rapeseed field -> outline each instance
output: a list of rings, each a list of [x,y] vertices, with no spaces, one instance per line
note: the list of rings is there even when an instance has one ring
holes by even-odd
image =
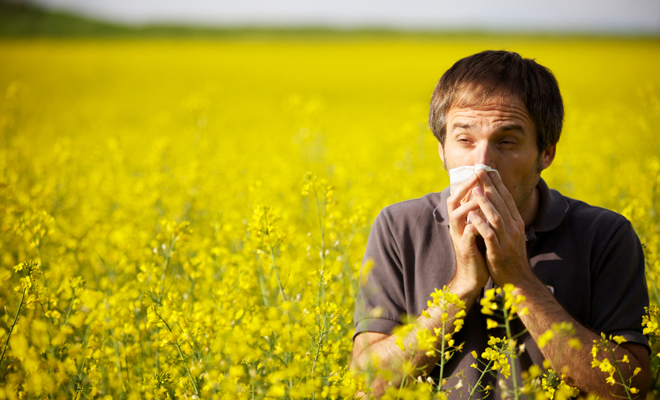
[[[449,183],[426,121],[431,92],[440,75],[459,58],[486,49],[507,49],[535,59],[555,72],[565,101],[566,119],[556,161],[543,175],[549,185],[566,195],[623,213],[631,220],[645,248],[649,291],[654,306],[660,299],[660,41],[653,39],[471,37],[373,38],[178,40],[0,40],[0,399],[155,399],[159,398],[296,399],[353,398],[363,383],[347,369],[352,345],[354,300],[359,286],[362,257],[371,222],[383,206],[443,189]],[[572,392],[557,378],[554,387],[541,371],[530,371],[521,397],[563,398]],[[657,310],[652,310],[645,326],[652,342],[653,388],[657,392],[660,369]],[[442,398],[445,392],[424,382],[387,394],[393,398]],[[494,341],[491,353],[505,371],[507,346]],[[604,380],[616,378],[609,366],[601,368]]]

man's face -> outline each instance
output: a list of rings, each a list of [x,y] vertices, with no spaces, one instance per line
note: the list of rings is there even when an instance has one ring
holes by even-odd
[[[555,145],[539,154],[537,143],[537,137],[535,125],[523,102],[511,95],[496,95],[482,105],[463,107],[452,107],[447,114],[447,131],[444,146],[440,146],[440,155],[447,170],[458,167],[484,164],[498,170],[503,182],[513,197],[520,211],[526,206],[539,179],[541,170],[547,168],[554,158]]]

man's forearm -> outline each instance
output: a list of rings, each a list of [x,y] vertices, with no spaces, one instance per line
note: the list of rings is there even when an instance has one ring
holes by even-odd
[[[537,344],[539,337],[557,323],[568,322],[572,324],[576,332],[574,337],[580,340],[582,345],[580,349],[569,347],[567,337],[562,340],[556,337],[540,349],[544,356],[558,373],[565,373],[567,377],[567,383],[578,388],[586,393],[596,392],[607,399],[613,395],[625,396],[625,389],[619,385],[610,385],[604,380],[609,376],[598,368],[592,368],[591,362],[593,358],[591,351],[594,340],[601,340],[600,336],[578,322],[563,308],[540,280],[534,276],[526,282],[518,285],[517,293],[525,296],[526,300],[522,306],[528,307],[529,313],[520,317],[523,323]],[[648,358],[640,360],[644,355],[634,354],[620,346],[616,349],[615,356],[617,360],[622,360],[626,354],[630,363],[619,363],[619,367],[625,381],[632,377],[636,368],[642,368],[641,372],[632,380],[632,386],[638,389],[640,398],[645,398],[648,387]],[[602,354],[598,356],[601,361],[606,354]],[[616,380],[621,380],[617,373]],[[608,357],[612,363],[615,361]]]
[[[440,361],[441,355],[438,350],[432,355],[428,355],[426,350],[419,349],[416,343],[417,339],[417,332],[422,329],[427,329],[435,336],[434,329],[442,329],[443,312],[439,306],[431,306],[426,311],[430,317],[422,315],[413,322],[413,330],[403,338],[403,344],[406,350],[401,349],[397,343],[398,336],[390,335],[380,340],[369,343],[360,342],[364,335],[358,335],[355,340],[354,350],[351,365],[353,369],[364,372],[374,368],[380,371],[385,371],[391,375],[386,379],[380,374],[376,375],[370,385],[376,397],[382,395],[389,386],[399,386],[406,377],[406,369],[402,366],[407,362],[411,364],[412,378],[430,373]],[[471,308],[480,294],[479,290],[463,291],[449,284],[449,291],[459,296],[466,306],[465,313]],[[460,310],[455,305],[449,305],[445,312],[447,313],[445,320],[452,321]],[[450,322],[444,327],[453,333],[453,324]],[[378,364],[373,366],[372,356],[377,356]],[[443,337],[439,337],[435,347],[439,348]],[[412,348],[414,351],[407,350]]]

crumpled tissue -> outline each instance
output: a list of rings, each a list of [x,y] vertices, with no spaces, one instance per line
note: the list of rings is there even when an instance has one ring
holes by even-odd
[[[477,164],[473,166],[463,166],[455,168],[449,170],[450,184],[450,194],[453,194],[457,186],[464,181],[469,178],[479,170],[485,170],[489,172],[496,172],[499,177],[499,172],[495,169],[483,164]]]

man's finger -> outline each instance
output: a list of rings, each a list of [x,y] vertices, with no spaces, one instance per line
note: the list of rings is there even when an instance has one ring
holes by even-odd
[[[497,172],[478,171],[479,180],[487,197],[504,220],[505,222],[511,218],[518,212],[514,202],[514,208],[515,212],[510,208],[505,198],[510,195],[507,188],[502,183],[501,186],[497,186],[491,176],[498,176]],[[501,184],[501,180],[498,180]]]
[[[449,215],[452,211],[460,206],[462,200],[468,196],[469,192],[477,181],[477,175],[472,175],[467,179],[456,186],[452,193],[447,200],[447,204]]]
[[[476,238],[481,235],[480,234],[477,228],[472,224],[468,224],[465,228],[462,238],[463,243],[467,245],[467,248],[474,248],[476,244]]]
[[[498,173],[494,172],[488,172],[486,175],[495,187],[500,195],[504,201],[511,216],[515,219],[522,219],[518,210],[518,208],[513,197],[504,184],[501,179]]]
[[[474,199],[460,205],[456,209],[449,211],[449,215],[450,225],[451,229],[460,234],[463,234],[463,232],[467,223],[467,217],[469,212],[479,209],[479,203]]]
[[[469,214],[471,224],[478,232],[483,238],[487,248],[493,249],[499,246],[499,242],[497,234],[479,214],[473,211],[472,210]]]
[[[474,198],[477,202],[481,211],[493,230],[494,230],[498,237],[502,237],[507,235],[507,231],[506,224],[502,216],[488,198],[480,187],[476,186],[473,190]],[[470,216],[470,221],[474,223],[474,222]]]

